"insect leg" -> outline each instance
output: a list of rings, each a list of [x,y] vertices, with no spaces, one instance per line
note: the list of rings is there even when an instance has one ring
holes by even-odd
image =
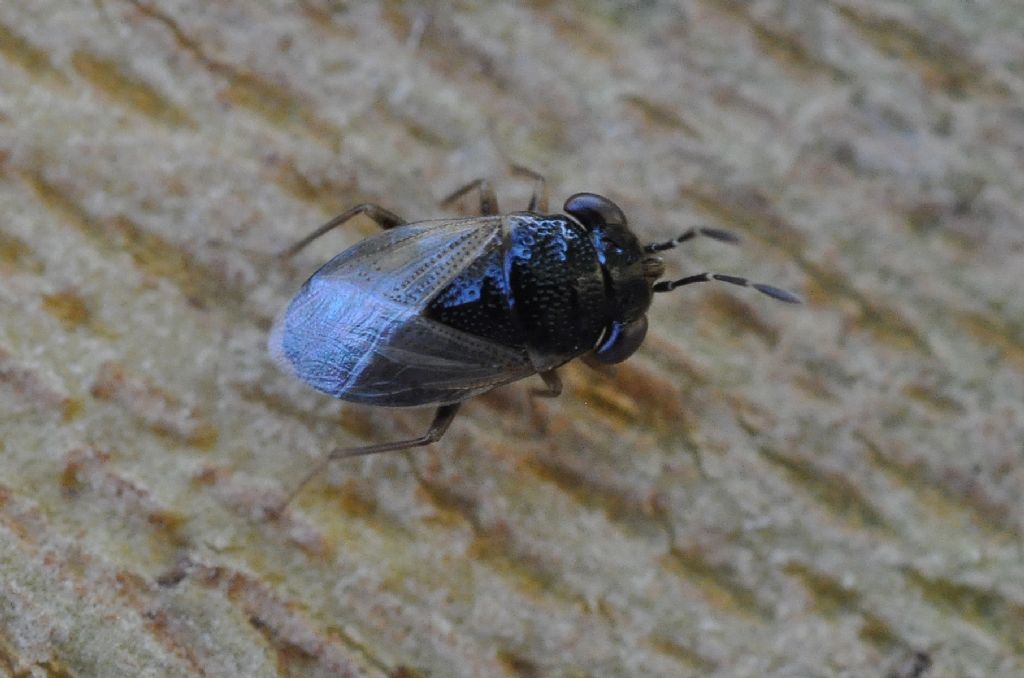
[[[373,454],[382,452],[399,450],[427,445],[438,441],[446,431],[456,415],[461,403],[454,403],[439,407],[430,426],[425,434],[417,438],[406,440],[360,447],[348,448],[337,448],[328,455],[328,460],[332,460]]]
[[[377,223],[385,230],[404,224],[404,220],[388,210],[372,203],[362,203],[351,208],[336,216],[290,247],[279,255],[283,259],[289,258],[323,235],[358,215],[363,214]]]
[[[534,180],[534,188],[527,211],[545,213],[548,211],[548,196],[545,177],[544,176],[528,168],[514,164],[510,166],[514,173],[530,177]]]
[[[531,397],[553,398],[559,396],[562,391],[562,383],[560,378],[555,370],[547,370],[538,374],[543,380],[545,385],[545,389],[535,388],[530,390]]]
[[[544,413],[538,402],[538,398],[554,398],[560,395],[562,388],[562,383],[560,378],[555,370],[549,370],[538,373],[545,383],[545,388],[531,388],[528,393],[529,395],[529,403],[533,421],[535,425],[539,430],[541,435],[547,432],[548,427],[544,415]]]
[[[480,211],[482,215],[494,215],[498,214],[498,206],[495,192],[488,179],[484,178],[478,178],[461,187],[443,199],[440,203],[442,206],[446,206],[475,189],[479,191],[480,199]]]
[[[446,431],[457,413],[461,403],[455,403],[439,407],[430,426],[425,434],[417,438],[373,445],[347,448],[336,448],[315,466],[292,491],[276,511],[278,516],[309,482],[323,470],[330,461],[352,457],[369,455],[383,452],[400,450],[427,445],[438,441]]]

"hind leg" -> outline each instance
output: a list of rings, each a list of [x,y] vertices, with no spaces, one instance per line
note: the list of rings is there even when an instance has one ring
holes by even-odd
[[[277,511],[278,515],[310,481],[324,469],[328,463],[334,460],[413,448],[428,445],[438,441],[445,433],[454,419],[460,407],[461,403],[439,406],[426,433],[416,438],[372,445],[346,448],[336,448],[314,467],[289,495]]]
[[[386,230],[405,223],[405,221],[387,209],[371,203],[362,203],[343,212],[319,227],[307,236],[294,244],[279,256],[284,259],[292,257],[308,245],[320,237],[357,216],[363,214],[380,225],[382,229]]]

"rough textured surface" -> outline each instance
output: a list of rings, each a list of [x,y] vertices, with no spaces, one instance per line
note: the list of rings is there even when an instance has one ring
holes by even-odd
[[[403,3],[158,0],[37,0],[0,4],[0,668],[16,675],[418,675],[1011,676],[1024,674],[1024,293],[1024,13],[1017,2],[877,1]],[[795,310],[746,291],[707,286],[657,298],[645,348],[613,374],[565,369],[566,393],[532,414],[521,383],[468,404],[445,440],[428,450],[336,464],[275,520],[268,513],[327,448],[420,433],[429,413],[353,408],[320,396],[274,369],[263,349],[270,321],[314,266],[373,228],[363,221],[318,243],[284,269],[271,256],[338,210],[369,199],[411,218],[441,215],[436,198],[479,174],[495,177],[506,209],[525,204],[529,183],[507,180],[507,160],[544,171],[556,202],[579,190],[602,191],[620,203],[644,239],[667,238],[696,222],[734,229],[745,237],[742,249],[700,241],[669,257],[669,272],[733,271],[802,291],[809,303]]]

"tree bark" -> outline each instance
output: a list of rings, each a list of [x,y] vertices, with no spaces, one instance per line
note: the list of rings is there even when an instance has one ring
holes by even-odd
[[[1012,3],[856,2],[677,2],[377,3],[162,0],[37,0],[0,3],[0,662],[9,675],[767,676],[1011,676],[1024,674],[1024,293],[1024,13]],[[323,397],[276,368],[264,350],[269,325],[308,274],[376,227],[360,218],[281,264],[274,255],[344,208],[369,200],[411,221],[473,211],[472,198],[444,210],[437,199],[475,177],[491,177],[503,211],[524,210],[532,185],[509,170],[516,163],[545,174],[555,207],[575,191],[598,191],[619,203],[642,241],[664,241],[695,225],[735,230],[740,248],[700,238],[665,254],[669,278],[715,270],[799,291],[807,303],[795,308],[739,288],[711,283],[657,295],[644,347],[614,371],[567,365],[561,398],[529,403],[537,377],[468,402],[442,441],[427,448],[334,463],[278,514],[277,505],[329,449],[417,436],[428,427],[429,411],[360,408]]]

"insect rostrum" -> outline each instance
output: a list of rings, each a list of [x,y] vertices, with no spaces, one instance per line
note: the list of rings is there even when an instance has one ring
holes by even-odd
[[[275,324],[268,343],[272,356],[295,376],[323,392],[343,400],[382,406],[438,406],[430,431],[416,439],[332,451],[328,459],[420,446],[439,439],[454,417],[460,402],[504,384],[539,373],[548,388],[539,395],[557,395],[562,388],[555,369],[580,355],[599,363],[618,363],[638,350],[647,332],[646,313],[655,294],[693,283],[714,280],[750,287],[786,303],[799,300],[787,291],[722,274],[705,273],[659,282],[666,268],[657,254],[701,234],[722,241],[736,240],[732,234],[714,229],[692,229],[667,242],[641,245],[619,207],[606,197],[581,192],[566,200],[563,214],[548,214],[540,177],[528,210],[500,215],[489,183],[479,180],[456,192],[449,201],[476,187],[480,191],[482,216],[406,223],[378,205],[361,204],[336,217],[286,252],[290,256],[319,236],[361,213],[377,221],[384,230],[335,256],[308,279]]]

